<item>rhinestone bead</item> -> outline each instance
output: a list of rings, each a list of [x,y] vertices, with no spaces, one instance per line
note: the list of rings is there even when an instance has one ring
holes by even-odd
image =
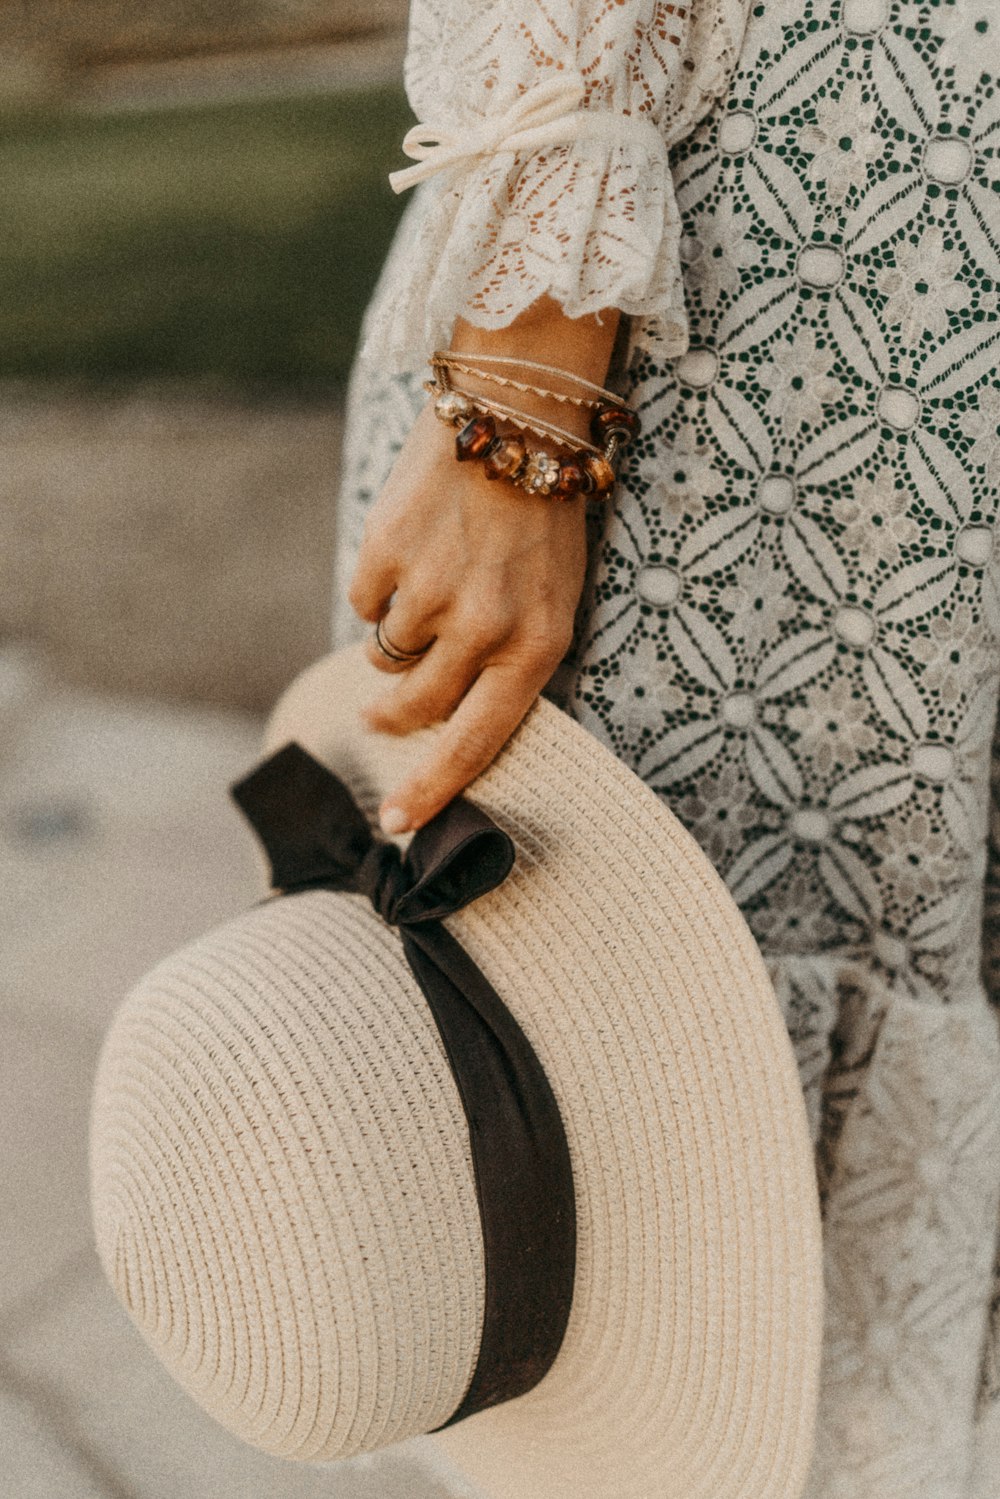
[[[467,422],[472,415],[474,409],[468,398],[458,391],[448,390],[441,393],[437,398],[434,404],[435,413],[440,420],[456,425]]]
[[[627,408],[607,404],[596,408],[590,422],[590,434],[595,443],[604,444],[613,431],[618,434],[623,444],[637,436],[641,429],[640,419],[635,412]]]
[[[560,466],[558,460],[543,451],[536,451],[529,456],[522,475],[523,487],[529,492],[549,495],[559,479]]]
[[[456,455],[459,460],[475,459],[482,457],[493,442],[496,436],[495,420],[490,414],[475,416],[463,426],[456,436]]]
[[[516,435],[509,435],[500,438],[484,459],[484,471],[487,478],[492,479],[504,477],[514,479],[525,464],[527,454],[526,446],[522,438]]]
[[[583,453],[582,458],[583,467],[591,479],[593,486],[591,492],[597,494],[603,494],[609,491],[613,485],[616,477],[614,469],[604,456],[599,454]]]

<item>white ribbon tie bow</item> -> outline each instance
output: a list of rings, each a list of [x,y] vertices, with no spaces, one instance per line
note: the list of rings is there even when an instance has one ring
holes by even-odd
[[[637,139],[666,165],[666,144],[659,128],[646,115],[632,116],[605,111],[579,109],[586,91],[583,77],[576,70],[560,73],[520,95],[499,115],[474,127],[419,123],[410,128],[402,142],[402,150],[418,164],[389,173],[389,183],[397,195],[441,170],[500,152],[520,152],[587,138],[620,145]]]

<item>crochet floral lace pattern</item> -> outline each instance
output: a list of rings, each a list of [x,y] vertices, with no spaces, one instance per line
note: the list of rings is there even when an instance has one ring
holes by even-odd
[[[799,1063],[824,1212],[827,1316],[816,1461],[805,1499],[994,1499],[1000,1491],[1000,678],[1000,86],[997,0],[759,0],[726,94],[671,151],[689,334],[677,355],[637,316],[620,391],[642,410],[644,434],[627,452],[614,504],[588,515],[589,566],[572,648],[545,692],[635,769],[695,835],[726,879],[765,954]],[[419,375],[390,377],[360,362],[352,383],[336,586],[335,639],[367,633],[345,602],[362,522],[423,399]],[[550,252],[571,262],[578,240]]]
[[[687,327],[678,253],[679,217],[669,173],[650,169],[649,149],[637,139],[633,145],[585,141],[522,154],[499,153],[433,178],[417,188],[364,325],[364,356],[393,370],[413,369],[432,347],[447,343],[457,314],[482,328],[502,328],[546,292],[573,318],[612,306],[647,319],[643,336],[674,355],[686,346]],[[659,125],[666,144],[683,137],[729,81],[747,17],[745,0],[526,0],[501,5],[492,0],[413,0],[405,78],[410,104],[420,120],[474,126],[496,115],[555,70],[578,69],[586,82],[582,108],[647,117]]]

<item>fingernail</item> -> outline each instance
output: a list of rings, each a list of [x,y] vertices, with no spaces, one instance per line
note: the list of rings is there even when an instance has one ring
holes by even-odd
[[[395,805],[384,808],[380,815],[380,824],[382,831],[389,835],[402,833],[407,828],[409,819],[406,813],[400,808]]]

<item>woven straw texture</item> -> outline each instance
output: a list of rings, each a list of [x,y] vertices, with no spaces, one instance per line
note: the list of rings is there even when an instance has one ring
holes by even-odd
[[[445,921],[519,1019],[548,1073],[567,1127],[577,1196],[578,1248],[572,1315],[556,1364],[534,1391],[423,1440],[495,1499],[796,1499],[812,1456],[823,1304],[820,1225],[815,1173],[797,1067],[761,955],[728,891],[690,834],[638,778],[552,704],[540,699],[468,795],[512,836],[518,861],[503,885]],[[97,1246],[107,1275],[150,1347],[198,1403],[235,1434],[267,1452],[313,1462],[344,1458],[425,1433],[452,1413],[473,1373],[484,1301],[481,1237],[467,1126],[442,1044],[397,940],[361,896],[313,890],[253,908],[161,962],[118,1007],[99,1060],[91,1127],[92,1198]],[[276,708],[267,749],[294,738],[346,779],[367,814],[434,740],[433,728],[398,740],[363,732],[354,710],[386,685],[354,645],[305,672]]]

